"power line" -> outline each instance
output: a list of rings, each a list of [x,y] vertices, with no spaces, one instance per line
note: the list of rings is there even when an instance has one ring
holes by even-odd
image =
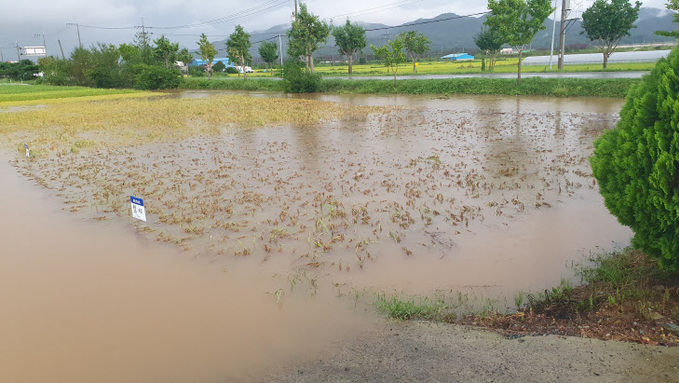
[[[264,39],[251,43],[251,45],[255,45],[269,40],[278,39],[279,34],[276,35],[269,38]]]
[[[440,22],[472,17],[484,15],[490,13],[490,11],[485,11],[487,12],[482,12],[473,14],[465,15],[458,15],[450,17],[439,19],[435,19],[399,25],[400,26],[392,26],[376,28],[368,29],[364,30],[367,32],[391,29],[400,28],[419,25]]]
[[[357,11],[351,12],[344,14],[334,16],[330,19],[339,18],[345,16],[354,16],[366,14],[373,13],[390,9],[398,6],[404,4],[410,4],[420,2],[424,0],[401,0],[391,3],[385,4],[378,6],[372,7]]]
[[[206,21],[182,25],[176,26],[150,27],[148,28],[161,29],[185,29],[194,28],[207,25],[218,24],[237,19],[250,16],[257,13],[280,7],[282,5],[286,5],[288,0],[268,0],[268,1],[258,4],[250,8],[245,9],[230,15],[224,16],[219,18]]]
[[[50,36],[55,36],[60,34],[64,32],[70,28],[72,26],[67,24],[52,32],[48,33],[45,33],[45,35]]]
[[[107,30],[122,30],[135,29],[138,27],[136,26],[116,27],[111,27],[95,26],[85,25],[79,24],[79,27],[86,28],[96,29]]]

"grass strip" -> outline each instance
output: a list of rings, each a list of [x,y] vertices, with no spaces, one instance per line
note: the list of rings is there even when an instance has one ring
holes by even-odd
[[[409,80],[399,80],[395,89],[391,80],[354,80],[324,79],[321,84],[321,92],[343,94],[347,93],[370,94],[431,94],[442,95],[463,94],[486,95],[526,95],[560,97],[597,97],[624,98],[630,86],[637,83],[640,79],[581,79],[567,78],[557,79],[536,77],[523,79],[520,88],[516,84],[516,79],[476,78]],[[250,79],[246,81],[234,79],[201,79],[186,79],[180,87],[187,89],[242,90],[257,91],[282,91],[282,81],[267,79]]]
[[[33,85],[18,84],[3,84],[0,88],[0,108],[18,106],[25,106],[41,104],[55,104],[59,103],[95,101],[147,97],[162,95],[162,93],[156,93],[140,91],[129,89],[104,89],[69,86]]]

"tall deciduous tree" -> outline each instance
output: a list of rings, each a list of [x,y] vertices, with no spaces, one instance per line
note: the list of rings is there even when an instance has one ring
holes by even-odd
[[[200,35],[200,39],[198,43],[200,51],[200,55],[202,59],[206,61],[206,70],[208,73],[209,78],[211,78],[212,72],[212,62],[216,55],[217,51],[212,43],[208,41],[207,37],[204,33]]]
[[[675,12],[673,16],[675,23],[679,23],[679,0],[669,0],[666,4],[666,8]],[[655,34],[663,36],[672,37],[679,39],[679,29],[674,31],[656,31]]]
[[[278,46],[275,42],[269,41],[268,42],[264,42],[260,45],[259,49],[259,53],[262,58],[262,60],[268,64],[273,76],[273,66],[275,62],[279,57],[278,52]]]
[[[586,35],[590,40],[598,42],[599,48],[603,55],[603,68],[606,69],[608,60],[622,38],[630,35],[629,31],[636,26],[632,24],[637,20],[641,4],[638,0],[633,7],[629,0],[613,0],[609,2],[605,0],[596,0],[590,8],[583,12],[582,19],[582,27]]]
[[[179,43],[172,43],[163,35],[158,39],[153,41],[156,45],[154,52],[156,58],[160,60],[164,65],[166,69],[172,67],[177,60],[177,52],[179,48]]]
[[[251,61],[251,55],[248,53],[251,46],[250,38],[250,34],[246,33],[241,25],[236,25],[235,30],[229,37],[226,42],[228,55],[231,61],[240,63],[241,68],[245,79],[247,79],[247,74],[245,70],[245,63]]]
[[[293,57],[304,57],[307,72],[314,73],[313,53],[318,50],[321,44],[326,42],[330,33],[330,28],[327,23],[319,19],[319,17],[308,12],[306,4],[301,3],[299,11],[296,18],[292,23],[292,27],[287,33],[289,41],[288,46],[288,54]]]
[[[407,55],[411,60],[413,65],[413,73],[417,73],[417,67],[416,63],[418,58],[429,50],[429,45],[431,42],[424,34],[413,31],[408,31],[400,34],[404,42],[405,51]]]
[[[135,36],[135,44],[139,50],[141,63],[148,65],[153,65],[153,49],[151,46],[151,39],[149,33],[144,31],[139,31]]]
[[[177,60],[182,62],[186,65],[190,64],[193,60],[193,54],[190,53],[188,49],[184,48],[178,52],[177,56]]]
[[[354,55],[367,46],[366,38],[366,34],[364,29],[356,24],[352,24],[347,18],[345,25],[341,27],[334,27],[332,33],[335,39],[336,45],[338,47],[340,54],[346,55],[348,59],[348,72],[351,76],[353,72],[353,65]]]
[[[393,40],[391,40],[385,45],[379,48],[372,45],[371,46],[376,56],[380,57],[385,65],[392,73],[394,77],[394,88],[396,89],[397,85],[396,78],[396,74],[398,70],[398,66],[406,61],[406,57],[403,51],[405,44],[401,35],[397,35]]]
[[[521,84],[522,55],[525,48],[539,31],[545,29],[544,22],[554,9],[550,6],[551,0],[488,0],[488,8],[492,11],[486,20],[485,25],[501,34],[508,44],[516,48],[519,53],[519,58],[517,80],[517,86]]]
[[[184,74],[188,74],[188,67],[190,63],[194,60],[193,54],[192,54],[185,48],[184,48],[177,53],[177,60],[183,63],[183,68],[182,66],[181,70]]]
[[[488,28],[483,28],[473,39],[478,48],[483,52],[488,64],[488,70],[493,72],[497,56],[505,42],[503,36],[496,30]]]

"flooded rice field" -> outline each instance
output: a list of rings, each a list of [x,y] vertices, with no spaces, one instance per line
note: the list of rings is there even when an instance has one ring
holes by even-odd
[[[516,291],[539,291],[573,276],[573,265],[591,254],[626,246],[632,234],[607,213],[588,164],[594,138],[615,125],[622,101],[497,97],[462,97],[435,99],[429,97],[321,96],[307,100],[259,93],[251,97],[265,109],[276,102],[293,103],[285,110],[301,114],[346,107],[316,121],[260,120],[255,108],[253,124],[234,124],[200,114],[185,124],[196,124],[180,135],[161,135],[152,126],[137,127],[143,134],[133,136],[134,126],[110,132],[115,120],[101,122],[104,128],[67,129],[55,125],[58,134],[17,129],[33,110],[5,112],[18,121],[5,137],[11,150],[27,141],[39,155],[28,159],[21,153],[8,161],[25,179],[19,179],[7,165],[2,167],[3,233],[9,248],[0,259],[3,301],[0,337],[3,341],[0,370],[11,371],[13,380],[38,381],[55,373],[70,381],[118,381],[239,379],[289,359],[313,355],[313,350],[371,325],[364,304],[377,292],[426,295],[464,293],[471,301],[491,299],[499,310],[511,306]],[[193,92],[172,100],[172,111],[215,98],[215,93]],[[144,199],[147,223],[130,217],[131,195]],[[37,359],[48,366],[43,371],[29,368]],[[80,117],[68,110],[68,116],[76,125]],[[239,106],[218,110],[226,115]]]

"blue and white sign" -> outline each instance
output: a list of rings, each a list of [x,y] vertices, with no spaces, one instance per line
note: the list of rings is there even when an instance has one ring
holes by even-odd
[[[25,142],[24,146],[25,148],[26,157],[30,157],[29,153],[29,149],[27,144]]]
[[[137,198],[133,196],[130,196],[131,205],[132,213],[133,218],[141,220],[146,222],[145,208],[144,205],[143,201],[141,198]]]

